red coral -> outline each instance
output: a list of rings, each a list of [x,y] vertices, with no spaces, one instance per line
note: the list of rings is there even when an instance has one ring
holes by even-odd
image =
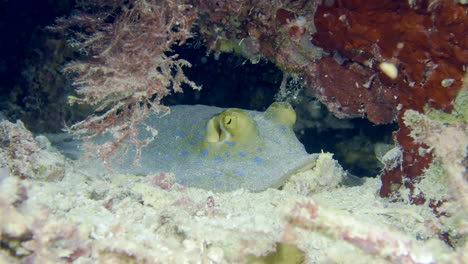
[[[384,85],[376,75],[372,69],[363,66],[356,63],[345,64],[341,65],[330,57],[325,57],[317,63],[317,72],[314,74],[305,75],[307,82],[312,84],[308,86],[319,87],[313,90],[315,95],[323,103],[337,116],[343,118],[366,115],[369,120],[376,124],[381,124],[390,122],[395,118],[396,110],[396,101],[395,96],[397,91]]]
[[[465,33],[468,22],[467,8],[452,1],[416,1],[412,7],[405,1],[380,0],[371,2],[360,0],[338,1],[333,5],[319,7],[315,17],[317,33],[313,35],[313,43],[331,52],[337,52],[342,56],[360,64],[369,66],[368,71],[375,72],[383,85],[375,91],[385,91],[396,96],[395,100],[387,96],[374,96],[387,105],[399,105],[400,112],[397,118],[400,129],[394,137],[403,150],[403,165],[388,172],[382,177],[383,184],[380,195],[388,198],[392,193],[392,183],[403,184],[411,190],[424,169],[432,162],[432,154],[420,154],[418,150],[427,146],[415,143],[409,135],[410,131],[401,120],[405,110],[411,109],[423,112],[426,105],[449,112],[453,109],[452,101],[461,87],[464,74],[463,67],[468,61],[468,38]],[[345,85],[349,80],[342,80],[340,85],[333,85],[323,80],[318,81],[324,84],[324,89],[332,89],[322,94],[333,93],[341,104],[341,100],[345,99],[345,105],[352,105],[359,102],[363,103],[366,111],[373,108],[371,102],[362,99],[362,94]],[[397,79],[389,79],[378,67],[381,62],[390,62],[398,68],[399,73]],[[374,114],[368,112],[369,119],[376,123],[385,120],[370,118],[379,115],[379,110],[386,117],[389,112],[384,108],[376,110]],[[349,66],[343,65],[341,70],[335,69],[335,72],[345,73],[346,77],[356,79],[360,75],[348,73]],[[412,197],[415,203],[425,202],[424,196]],[[352,114],[356,113],[356,107],[350,107],[348,113]],[[348,90],[338,93],[340,86]]]

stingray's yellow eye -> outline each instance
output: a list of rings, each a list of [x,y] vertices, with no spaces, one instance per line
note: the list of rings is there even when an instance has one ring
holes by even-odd
[[[237,126],[237,118],[234,116],[226,116],[224,119],[224,126],[225,124],[226,128],[231,129],[235,129]]]
[[[228,109],[211,118],[208,122],[206,128],[206,142],[213,143],[228,142],[230,146],[248,144],[256,141],[258,137],[258,132],[254,120],[244,111],[240,109]]]

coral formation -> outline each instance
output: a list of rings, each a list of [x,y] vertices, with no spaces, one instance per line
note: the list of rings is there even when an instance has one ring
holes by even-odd
[[[468,22],[467,8],[452,1],[415,2],[397,1],[376,1],[372,3],[357,1],[336,1],[331,5],[323,5],[318,8],[315,18],[316,32],[313,36],[313,43],[332,53],[336,53],[350,61],[341,66],[330,59],[320,61],[318,66],[333,64],[336,72],[342,71],[348,73],[348,80],[356,76],[363,76],[360,82],[356,81],[356,90],[367,82],[371,87],[371,93],[374,97],[370,102],[376,106],[368,105],[363,97],[368,99],[366,88],[363,92],[347,93],[352,84],[348,81],[326,82],[327,69],[321,70],[323,77],[318,82],[323,85],[319,94],[335,98],[341,108],[334,107],[331,111],[342,110],[352,102],[363,107],[369,119],[375,123],[390,122],[398,111],[397,119],[400,129],[395,135],[396,141],[403,150],[403,165],[386,172],[382,178],[383,184],[380,195],[387,197],[393,195],[392,187],[396,184],[412,189],[433,159],[432,153],[419,153],[420,148],[428,148],[423,144],[415,143],[410,136],[411,131],[403,121],[405,111],[411,109],[423,113],[426,105],[449,113],[453,108],[453,101],[462,85],[464,75],[463,65],[468,64],[468,42],[466,38],[466,26]],[[383,62],[387,67],[392,64],[400,74],[389,77],[382,69]],[[424,198],[419,196],[413,196],[414,203],[424,203]],[[357,114],[357,109],[350,108],[343,111]],[[321,100],[327,102],[329,97]]]
[[[8,170],[14,175],[21,178],[33,178],[48,181],[59,180],[64,176],[65,170],[64,157],[57,152],[46,151],[51,149],[51,145],[47,138],[43,136],[34,137],[32,133],[26,129],[21,121],[14,123],[5,120],[0,123],[0,162],[8,165]]]
[[[358,117],[366,117],[372,122],[376,124],[381,124],[391,122],[395,117],[396,111],[395,91],[391,89],[386,89],[376,74],[375,71],[357,63],[349,63],[341,65],[332,57],[326,57],[317,62],[316,69],[311,69],[305,77],[310,87],[313,87],[312,92],[318,99],[326,105],[329,111],[333,112],[336,116],[341,118]]]

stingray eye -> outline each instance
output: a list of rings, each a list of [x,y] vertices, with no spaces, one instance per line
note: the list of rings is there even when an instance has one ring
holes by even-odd
[[[224,123],[226,127],[227,128],[231,128],[231,129],[236,127],[236,120],[234,116],[226,116],[224,119]]]

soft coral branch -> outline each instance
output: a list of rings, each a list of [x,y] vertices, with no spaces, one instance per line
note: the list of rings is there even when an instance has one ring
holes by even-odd
[[[75,73],[77,76],[74,81],[79,98],[71,97],[71,103],[90,104],[95,106],[95,114],[72,126],[71,131],[89,140],[104,133],[111,133],[114,140],[105,144],[92,146],[100,157],[107,162],[123,144],[125,150],[134,143],[137,147],[137,162],[141,148],[150,142],[152,138],[142,140],[138,138],[137,126],[152,112],[169,113],[169,108],[161,104],[161,99],[173,92],[182,92],[182,82],[195,89],[201,89],[195,83],[187,79],[181,68],[192,65],[176,55],[167,55],[173,45],[182,45],[192,36],[191,31],[192,25],[197,18],[196,11],[193,7],[177,0],[158,1],[152,0],[110,1],[100,1],[85,1],[80,3],[81,8],[86,11],[66,19],[60,19],[56,29],[66,30],[73,40],[71,44],[87,55],[88,60],[71,62],[65,67],[65,71]]]

